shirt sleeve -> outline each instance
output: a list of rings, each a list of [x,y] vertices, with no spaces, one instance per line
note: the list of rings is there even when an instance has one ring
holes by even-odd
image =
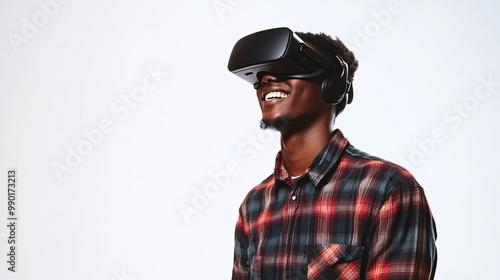
[[[435,223],[423,190],[420,186],[402,187],[395,190],[381,208],[377,217],[377,223],[370,249],[366,273],[367,279],[433,279],[437,261],[437,253],[435,242],[437,237]]]
[[[232,280],[246,280],[250,279],[249,270],[250,266],[249,264],[247,251],[248,247],[248,238],[244,231],[244,222],[241,209],[240,209],[235,231],[234,257],[233,263],[232,276]]]

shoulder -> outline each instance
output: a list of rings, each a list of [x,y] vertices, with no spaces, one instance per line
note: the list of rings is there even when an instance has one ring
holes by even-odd
[[[270,198],[272,193],[272,189],[274,189],[275,181],[274,174],[271,174],[265,179],[260,183],[252,188],[245,196],[241,205],[243,212],[247,212],[249,207],[255,208],[256,205],[260,205],[265,200]]]
[[[399,190],[404,189],[420,191],[421,187],[413,175],[407,170],[401,166],[392,162],[370,154],[360,150],[349,144],[344,151],[343,155],[339,163],[339,169],[343,171],[343,176],[342,180],[347,184],[355,182],[360,191],[368,191],[380,195],[382,200],[386,199],[393,193]]]

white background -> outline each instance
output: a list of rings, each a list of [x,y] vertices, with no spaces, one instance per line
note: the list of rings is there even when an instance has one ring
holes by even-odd
[[[324,32],[338,37],[351,47],[360,62],[354,83],[355,99],[338,118],[337,125],[357,148],[401,164],[411,170],[425,189],[438,225],[439,264],[436,279],[500,279],[497,253],[500,249],[500,222],[498,216],[500,137],[499,122],[500,87],[498,17],[500,5],[494,1],[423,1],[400,0],[359,1],[265,1],[259,0],[151,1],[0,1],[0,179],[0,279],[100,279],[104,280],[197,279],[230,279],[232,259],[234,225],[239,205],[247,192],[272,172],[280,135],[259,130],[259,111],[252,87],[226,70],[227,60],[235,41],[251,32],[284,25],[298,31]],[[8,168],[17,168],[17,232],[16,273],[8,272],[7,173]],[[139,95],[144,80],[150,89]],[[184,216],[180,209],[192,209]],[[105,132],[97,132],[103,122]],[[92,144],[85,134],[94,136]],[[150,71],[158,72],[155,81]]]

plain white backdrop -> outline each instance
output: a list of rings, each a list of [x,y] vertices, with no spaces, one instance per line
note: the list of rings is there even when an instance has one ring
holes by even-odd
[[[498,123],[500,99],[500,40],[497,29],[500,6],[496,1],[436,1],[424,0],[330,1],[234,0],[150,1],[1,0],[0,9],[0,179],[0,279],[148,280],[153,279],[230,279],[234,228],[238,208],[247,191],[270,174],[279,145],[279,134],[259,130],[259,111],[252,87],[226,70],[227,61],[234,42],[247,34],[267,28],[285,26],[297,31],[323,32],[340,38],[353,50],[360,64],[354,81],[355,101],[340,115],[336,124],[356,147],[407,167],[424,187],[437,222],[439,262],[436,280],[500,279],[496,254],[500,249],[500,222],[498,218],[500,135]],[[7,170],[17,168],[16,273],[8,270],[9,237],[7,203]]]

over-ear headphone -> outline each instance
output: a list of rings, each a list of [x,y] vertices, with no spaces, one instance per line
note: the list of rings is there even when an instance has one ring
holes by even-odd
[[[339,103],[347,96],[348,100],[347,101],[348,104],[352,102],[352,93],[353,95],[351,84],[349,80],[349,76],[348,65],[339,55],[335,55],[342,68],[341,73],[329,72],[324,78],[321,85],[321,91],[322,97],[325,102],[330,104],[335,105]]]

